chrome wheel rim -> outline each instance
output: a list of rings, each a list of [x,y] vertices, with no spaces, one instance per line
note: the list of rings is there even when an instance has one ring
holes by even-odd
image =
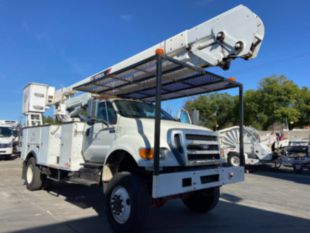
[[[231,158],[231,164],[234,166],[239,166],[240,165],[240,161],[239,157],[235,156],[234,156],[232,157]]]
[[[112,214],[113,217],[115,221],[121,224],[123,224],[127,222],[130,216],[131,210],[130,199],[128,191],[123,187],[121,186],[116,186],[112,192],[110,199],[110,206]]]
[[[33,169],[31,165],[30,164],[27,168],[26,177],[28,185],[29,183],[30,185],[33,179]]]

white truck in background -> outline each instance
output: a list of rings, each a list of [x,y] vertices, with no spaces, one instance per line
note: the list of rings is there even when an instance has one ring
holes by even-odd
[[[283,155],[284,151],[290,141],[286,139],[278,141],[276,135],[268,134],[264,136],[260,136],[256,129],[252,128],[253,127],[244,126],[243,133],[244,138],[243,142],[244,148],[244,159],[245,165],[260,165],[269,163],[273,163],[276,168],[279,168],[281,165],[281,156]],[[234,166],[240,166],[240,157],[239,146],[240,142],[239,137],[239,126],[234,126],[232,127],[226,128],[218,131],[221,150],[222,155],[229,165]]]
[[[264,27],[262,21],[249,9],[241,5],[214,18],[164,41],[126,60],[87,78],[67,88],[56,90],[48,85],[31,83],[25,87],[23,97],[23,112],[26,117],[26,124],[23,130],[22,146],[23,174],[27,188],[31,191],[41,189],[46,179],[90,185],[103,184],[107,218],[115,232],[138,232],[146,221],[149,206],[159,207],[172,198],[181,198],[187,208],[195,212],[208,212],[218,204],[221,185],[243,181],[243,167],[223,167],[220,155],[219,141],[216,133],[206,128],[178,122],[161,109],[161,101],[232,88],[239,88],[241,104],[240,113],[242,113],[242,84],[208,72],[201,68],[216,66],[226,69],[235,58],[242,58],[247,60],[256,56],[264,36]],[[44,125],[42,118],[44,112],[52,105],[55,110],[55,124]],[[78,95],[81,91],[87,93]]]
[[[6,120],[0,120],[0,157],[2,157],[6,159],[11,159],[14,154],[15,150],[14,149],[17,143],[18,137],[15,132],[15,130],[18,125],[18,121]]]

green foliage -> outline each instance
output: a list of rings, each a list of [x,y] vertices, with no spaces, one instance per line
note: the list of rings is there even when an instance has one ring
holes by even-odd
[[[299,121],[295,124],[298,126],[310,126],[310,92],[309,88],[304,87],[299,91],[299,95],[296,102],[296,110],[297,108],[300,114]]]
[[[49,116],[43,116],[43,124],[49,124],[47,125],[54,124],[56,123],[56,121],[53,117]]]
[[[310,125],[310,92],[308,88],[300,88],[290,80],[289,80],[284,76],[273,76],[262,79],[257,90],[246,90],[244,97],[244,116],[245,124],[252,126],[258,129],[266,129],[277,122],[286,123],[291,123],[291,126],[301,127]],[[238,123],[238,97],[227,94],[210,94],[212,95],[201,96],[185,104],[185,108],[190,111],[196,109],[200,111],[201,122],[203,125],[213,129],[218,128],[224,128]]]
[[[200,96],[196,99],[192,101],[188,101],[185,105],[185,107],[189,112],[195,109],[200,111],[200,116],[201,124],[207,127],[212,129],[216,129],[220,127],[227,127],[233,125],[236,119],[235,114],[233,114],[235,110],[234,106],[236,106],[236,97],[232,97],[231,95],[227,94],[213,94],[209,95]]]

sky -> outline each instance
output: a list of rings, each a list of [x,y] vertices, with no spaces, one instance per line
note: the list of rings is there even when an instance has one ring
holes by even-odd
[[[212,69],[211,71],[227,77],[235,77],[244,84],[245,89],[257,89],[260,79],[273,75],[285,75],[299,86],[310,86],[309,70],[310,62],[310,16],[309,12],[310,0],[283,0],[279,1],[263,0],[250,0],[246,1],[236,0],[180,0],[132,1],[78,0],[0,0],[0,119],[22,120],[22,92],[25,85],[30,82],[46,83],[57,88],[65,87],[106,68],[184,30],[188,29],[240,4],[244,4],[257,14],[263,20],[265,27],[265,38],[259,54],[256,59],[246,62],[242,60],[233,62],[229,70]],[[181,99],[164,103],[164,108],[175,110],[183,105],[185,100]]]

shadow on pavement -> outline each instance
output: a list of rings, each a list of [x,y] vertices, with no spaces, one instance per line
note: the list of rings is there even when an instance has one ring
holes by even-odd
[[[310,175],[306,173],[304,174],[296,174],[292,172],[273,171],[267,170],[259,170],[261,171],[256,171],[255,170],[254,175],[265,176],[289,181],[302,184],[310,185]]]
[[[162,208],[150,210],[149,219],[145,231],[147,233],[172,233],[176,232],[181,233],[216,233],[232,232],[245,233],[254,233],[258,232],[271,233],[308,232],[310,228],[310,220],[283,214],[235,204],[239,202],[241,198],[228,194],[223,194],[222,198],[227,201],[220,201],[219,206],[208,214],[194,214],[188,211],[180,201],[172,201]],[[65,200],[84,209],[87,208],[94,208],[99,216],[88,217],[75,220],[61,222],[54,224],[16,231],[15,233],[97,233],[108,233],[112,232],[106,220],[103,204],[103,197],[100,193],[100,187],[86,187],[78,185],[57,185],[47,190],[53,195],[60,195],[65,196]]]
[[[0,155],[0,161],[9,161],[14,160],[20,157],[18,156],[20,155],[11,155],[8,157],[4,155]]]
[[[83,209],[89,208],[93,208],[98,214],[98,215],[102,215],[104,212],[104,200],[103,191],[101,186],[93,186],[87,187],[82,185],[76,184],[68,184],[56,183],[51,181],[51,182],[45,189],[48,193],[57,197],[57,196],[61,196],[65,197],[65,201],[69,202]]]
[[[223,199],[228,201],[232,203],[237,203],[243,200],[243,199],[234,195],[228,194],[229,193],[224,193],[219,196]]]

